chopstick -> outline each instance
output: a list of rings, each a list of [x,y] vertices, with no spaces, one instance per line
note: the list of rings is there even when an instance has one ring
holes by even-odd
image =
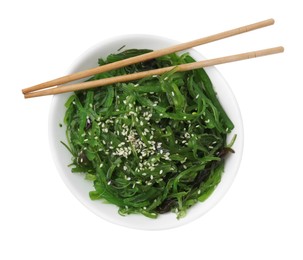
[[[268,26],[273,25],[275,21],[272,19],[268,19],[266,20],[244,26],[233,29],[226,31],[202,38],[185,43],[183,43],[148,53],[127,59],[108,64],[101,66],[78,72],[58,78],[23,89],[22,90],[23,94],[29,93],[35,91],[52,87],[63,84],[93,75],[111,70],[116,69],[127,66],[132,64],[137,63],[169,54],[187,49],[200,45],[212,42],[247,32]]]
[[[25,98],[30,98],[48,95],[57,94],[75,91],[89,89],[93,88],[121,82],[127,82],[155,75],[160,75],[165,73],[173,69],[176,69],[176,71],[185,71],[192,70],[200,68],[205,67],[232,62],[269,55],[283,52],[284,48],[281,46],[277,47],[265,49],[249,52],[243,53],[212,59],[195,62],[157,69],[119,76],[92,81],[63,86],[56,87],[52,88],[24,94]]]

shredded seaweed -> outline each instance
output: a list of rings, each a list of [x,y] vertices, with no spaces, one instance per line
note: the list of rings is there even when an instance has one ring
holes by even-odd
[[[64,120],[68,142],[66,146],[72,155],[72,173],[80,172],[85,174],[85,179],[94,182],[94,190],[88,194],[92,200],[103,200],[119,207],[118,212],[124,216],[129,214],[138,213],[151,218],[156,218],[160,214],[168,212],[175,212],[178,218],[185,216],[188,209],[197,203],[205,201],[212,193],[220,182],[224,167],[224,162],[227,155],[232,152],[231,145],[226,144],[227,135],[231,132],[234,126],[219,101],[210,79],[202,68],[194,71],[180,72],[173,70],[161,76],[155,76],[128,83],[120,83],[85,91],[79,91],[73,94],[66,102],[66,112]],[[93,80],[169,66],[173,66],[194,61],[190,54],[186,53],[181,55],[175,54],[166,55],[162,57],[93,76],[88,80]],[[99,66],[149,52],[151,50],[142,50],[133,49],[110,55],[104,60],[99,58]]]

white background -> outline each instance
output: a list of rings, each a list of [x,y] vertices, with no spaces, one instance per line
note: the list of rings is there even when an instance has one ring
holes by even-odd
[[[131,1],[56,0],[48,1],[11,1],[0,2],[0,66],[1,72],[0,137],[0,259],[208,259],[303,259],[303,202],[302,77],[302,11],[299,5],[300,1],[289,0],[219,1]],[[64,74],[72,62],[89,47],[104,39],[121,34],[138,33],[156,34],[184,42],[268,18],[275,18],[277,24],[267,28],[196,48],[208,58],[281,45],[285,47],[284,54],[224,65],[217,67],[229,83],[239,103],[244,121],[245,143],[242,163],[235,181],[228,193],[218,205],[201,218],[190,224],[174,229],[162,231],[138,231],[114,225],[99,218],[89,211],[73,197],[57,173],[49,151],[47,130],[49,109],[52,97],[23,100],[21,89]]]

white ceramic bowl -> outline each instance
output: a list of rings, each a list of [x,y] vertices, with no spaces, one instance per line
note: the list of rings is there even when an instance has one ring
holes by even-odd
[[[58,125],[63,122],[65,111],[64,103],[71,94],[67,93],[54,96],[50,109],[49,124],[49,134],[51,151],[58,170],[63,180],[74,196],[84,205],[90,210],[102,218],[113,223],[132,228],[150,230],[156,230],[172,228],[188,223],[200,217],[213,207],[224,195],[231,185],[236,175],[241,160],[243,147],[243,126],[240,111],[234,96],[229,86],[215,67],[210,67],[205,69],[212,81],[221,103],[229,116],[234,123],[235,127],[230,137],[235,133],[237,134],[237,139],[233,147],[236,153],[229,157],[225,165],[225,171],[221,181],[213,193],[205,202],[196,204],[188,212],[186,217],[178,220],[173,212],[161,215],[156,219],[150,219],[141,215],[119,216],[117,206],[109,204],[105,204],[100,201],[91,201],[88,194],[94,188],[91,182],[84,180],[83,175],[71,173],[71,169],[67,166],[71,161],[71,155],[59,141],[66,141],[65,128]],[[74,62],[72,68],[67,73],[72,73],[97,66],[98,57],[106,57],[108,54],[115,53],[121,46],[126,45],[124,49],[135,48],[146,48],[155,50],[179,43],[169,39],[156,36],[146,35],[124,35],[119,37],[113,38],[99,43],[87,51]],[[203,56],[191,48],[190,53],[197,61],[203,59]]]

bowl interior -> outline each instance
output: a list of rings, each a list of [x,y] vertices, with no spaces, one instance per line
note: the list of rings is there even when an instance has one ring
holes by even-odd
[[[106,220],[113,223],[132,228],[149,230],[164,229],[176,227],[192,221],[201,216],[214,206],[224,195],[231,185],[236,175],[241,160],[243,148],[243,128],[241,116],[239,108],[235,98],[230,88],[227,83],[215,67],[210,67],[205,69],[211,79],[220,101],[229,116],[234,123],[235,127],[233,131],[229,136],[230,139],[234,134],[237,134],[237,139],[233,147],[236,153],[229,157],[225,165],[225,170],[220,183],[213,193],[205,202],[196,204],[188,212],[186,217],[178,220],[175,214],[169,213],[161,215],[155,220],[140,215],[120,216],[117,211],[119,209],[113,205],[91,200],[88,195],[89,191],[93,190],[93,186],[91,182],[84,180],[84,175],[71,173],[71,169],[67,165],[71,163],[71,155],[59,141],[66,142],[65,129],[63,122],[65,111],[64,105],[67,99],[72,94],[68,93],[54,96],[50,109],[49,122],[49,135],[51,151],[57,168],[63,180],[75,197],[94,213]],[[125,45],[123,49],[138,48],[146,48],[155,50],[173,45],[178,43],[176,41],[156,36],[146,35],[126,35],[107,40],[101,42],[88,50],[75,61],[68,74],[97,66],[98,58],[103,57],[103,58],[112,53],[116,53],[118,49]],[[203,56],[191,48],[188,52],[197,60],[203,60]],[[58,125],[63,124],[62,128]]]

